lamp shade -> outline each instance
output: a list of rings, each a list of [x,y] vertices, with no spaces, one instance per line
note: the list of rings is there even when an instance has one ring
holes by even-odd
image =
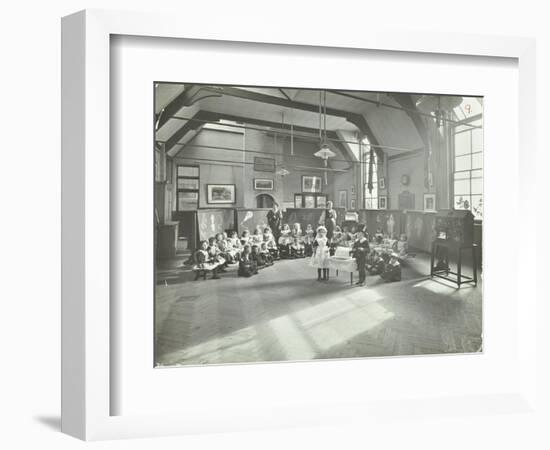
[[[326,160],[329,158],[336,156],[336,154],[332,151],[330,149],[326,143],[321,146],[321,148],[313,155],[315,156],[324,159],[322,160]]]

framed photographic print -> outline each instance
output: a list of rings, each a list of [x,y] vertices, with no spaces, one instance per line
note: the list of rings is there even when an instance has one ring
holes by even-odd
[[[326,208],[327,202],[327,196],[325,195],[317,195],[316,198],[316,208]]]
[[[303,206],[303,198],[302,194],[295,194],[294,199],[294,207],[297,208],[302,208]]]
[[[429,212],[436,212],[436,195],[434,194],[424,194],[424,211]]]
[[[383,210],[387,209],[387,196],[380,196],[378,200],[379,200],[378,209],[383,209]]]
[[[233,184],[207,184],[207,203],[212,204],[234,204],[236,201],[236,186]]]
[[[338,204],[340,208],[344,208],[347,209],[347,190],[339,190],[338,195],[339,195],[338,200]]]
[[[302,175],[302,192],[309,193],[317,193],[321,192],[322,188],[322,177],[317,176]]]
[[[306,208],[315,208],[316,206],[316,196],[312,195],[304,195],[303,198],[303,207]]]
[[[379,187],[380,189],[384,189],[386,188],[385,183],[385,178],[383,177],[382,176],[379,180]]]
[[[520,261],[537,261],[532,245],[517,247],[517,258],[500,258],[502,244],[508,237],[501,223],[518,230],[525,223],[537,223],[536,188],[530,182],[537,166],[536,120],[535,45],[531,39],[388,31],[341,26],[335,34],[306,22],[281,32],[266,22],[261,32],[237,13],[209,28],[200,19],[181,26],[181,18],[170,14],[121,13],[92,10],[64,17],[62,39],[62,173],[62,431],[89,440],[264,429],[377,421],[381,410],[388,422],[402,423],[403,417],[447,415],[459,425],[488,415],[496,421],[504,409],[516,422],[538,414],[537,366],[540,347],[537,313],[543,303],[532,277],[533,267],[523,271]],[[193,237],[194,215],[204,211],[202,236],[268,223],[267,211],[256,208],[253,191],[254,161],[245,150],[277,152],[272,127],[289,136],[288,121],[282,126],[280,110],[299,110],[293,125],[312,139],[292,143],[297,154],[307,159],[288,167],[285,192],[274,191],[273,198],[290,202],[301,187],[309,209],[338,194],[340,187],[364,182],[350,179],[360,161],[344,152],[329,162],[331,171],[324,201],[315,198],[321,191],[321,177],[301,178],[317,163],[319,110],[326,110],[327,138],[360,136],[366,120],[378,120],[381,126],[371,129],[379,150],[395,167],[387,172],[387,185],[399,185],[402,172],[422,173],[424,158],[409,158],[421,144],[403,105],[415,105],[430,134],[447,127],[463,153],[452,155],[444,139],[432,150],[455,158],[444,178],[451,193],[463,170],[471,182],[483,175],[483,193],[463,193],[482,198],[491,220],[477,220],[484,228],[482,284],[456,289],[430,279],[430,254],[425,237],[430,214],[409,210],[402,225],[416,254],[414,269],[403,264],[401,281],[349,287],[349,278],[330,269],[330,277],[317,284],[317,270],[302,259],[281,259],[252,277],[238,276],[238,264],[204,257],[196,239],[179,261],[161,257],[164,249],[178,245],[179,231]],[[163,159],[172,159],[172,165],[199,165],[200,186],[207,186],[208,209],[162,214],[162,195],[155,196],[155,140],[167,157],[156,158],[162,172]],[[258,128],[270,129],[267,145],[244,145],[243,127]],[[321,211],[310,209],[299,218],[293,210],[281,220],[315,225]],[[397,149],[389,131],[405,120],[411,133]],[[377,102],[384,113],[375,118],[356,113],[357,104]],[[360,210],[362,215],[388,228],[392,222],[388,213]],[[216,141],[212,127],[222,119],[235,131]],[[484,166],[452,171],[479,153]],[[442,108],[453,121],[439,121],[434,112]],[[169,217],[158,229],[153,219],[155,206],[160,220]],[[505,284],[498,279],[501,273],[517,274]],[[504,190],[520,193],[501,202]],[[245,203],[235,208],[237,188]],[[491,104],[490,117],[485,120],[484,104]],[[364,205],[364,192],[356,192],[357,201]],[[204,124],[197,141],[195,123]],[[365,379],[378,388],[364,390]],[[325,69],[354,66],[354,71]],[[406,71],[407,77],[388,77]],[[401,383],[405,375],[415,383]]]
[[[259,157],[254,157],[254,170],[260,172],[275,172],[276,168],[275,158]]]
[[[351,199],[350,204],[350,210],[352,210],[352,211],[356,210],[356,201],[355,199]]]
[[[270,191],[274,190],[274,180],[272,179],[254,179],[254,189],[257,190],[266,190]]]

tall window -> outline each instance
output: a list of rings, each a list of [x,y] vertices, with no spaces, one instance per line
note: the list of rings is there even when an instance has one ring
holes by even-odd
[[[177,211],[195,210],[198,209],[199,191],[199,167],[191,166],[177,165]]]
[[[454,133],[454,209],[469,209],[474,215],[476,219],[482,219],[483,215],[483,133],[482,128],[475,128],[462,125],[455,128]],[[467,123],[470,125],[481,127],[482,123],[481,118]]]
[[[368,149],[364,153],[363,175],[364,185],[364,209],[378,209],[378,189],[377,158],[375,153],[373,153],[372,181],[372,191],[369,192],[368,185],[368,181],[370,160],[371,156],[369,146]]]

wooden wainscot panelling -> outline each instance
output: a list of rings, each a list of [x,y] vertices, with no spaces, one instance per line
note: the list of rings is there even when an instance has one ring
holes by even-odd
[[[404,215],[402,211],[398,210],[371,210],[363,209],[358,211],[359,219],[359,223],[366,224],[368,232],[371,236],[375,233],[377,229],[381,229],[383,233],[390,235],[396,234],[398,237],[404,230]]]
[[[405,215],[405,233],[407,234],[410,248],[427,252],[431,252],[431,246],[434,236],[434,227],[435,213],[431,212],[417,211],[407,211]]]

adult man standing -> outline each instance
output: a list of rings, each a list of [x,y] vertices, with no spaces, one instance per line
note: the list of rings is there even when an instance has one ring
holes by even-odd
[[[267,216],[267,220],[268,224],[272,231],[276,243],[278,243],[281,232],[282,222],[283,216],[282,212],[279,208],[279,204],[274,201],[272,209],[268,212]]]

